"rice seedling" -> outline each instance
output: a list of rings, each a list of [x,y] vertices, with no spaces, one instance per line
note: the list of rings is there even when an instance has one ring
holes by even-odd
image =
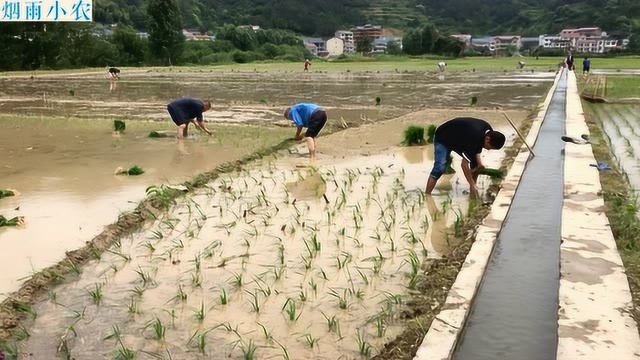
[[[104,341],[110,340],[112,339],[116,339],[116,342],[121,339],[122,333],[122,332],[118,325],[116,324],[112,324],[112,333],[102,339]]]
[[[314,338],[311,334],[306,334],[304,337],[305,340],[307,344],[310,348],[314,348],[317,344],[319,340],[318,338]]]
[[[357,335],[356,339],[358,346],[358,348],[360,355],[366,356],[370,356],[372,347],[371,346],[366,340],[365,338],[364,331],[360,332],[362,331],[356,330]]]
[[[194,314],[194,316],[199,322],[203,322],[206,316],[206,311],[204,302],[201,302],[201,304],[199,308],[193,310]]]
[[[458,237],[461,236],[462,228],[464,225],[464,219],[461,211],[457,209],[457,211],[453,213],[455,214],[455,219],[453,224],[454,230],[454,237]]]
[[[250,339],[248,343],[244,343],[244,341],[241,341],[241,343],[240,348],[243,354],[243,359],[246,360],[254,360],[255,358],[255,353],[257,350],[257,346],[254,344],[252,339]]]
[[[19,312],[25,313],[31,315],[32,319],[36,319],[38,315],[37,313],[29,303],[16,300],[12,302],[13,309]]]
[[[22,325],[18,325],[13,333],[13,335],[18,342],[20,342],[30,338],[31,335],[29,331]]]
[[[395,305],[402,305],[402,295],[400,294],[393,294],[389,292],[385,292],[384,294],[387,302],[388,302]]]
[[[95,283],[93,289],[86,289],[86,290],[88,294],[91,298],[94,303],[94,304],[99,305],[102,299],[103,295],[102,290],[103,284]]]
[[[244,284],[243,278],[243,274],[241,273],[239,274],[234,274],[233,281],[232,283],[238,288],[242,288]]]
[[[286,271],[286,268],[284,267],[280,267],[276,268],[274,267],[272,271],[273,271],[274,277],[276,281],[279,281],[284,275]]]
[[[139,311],[138,304],[134,297],[133,296],[130,300],[129,304],[125,305],[127,306],[127,312],[131,315],[138,314]]]
[[[273,337],[270,331],[262,324],[258,322],[257,323],[261,328],[263,331],[264,336],[266,341],[269,341],[273,340]]]
[[[125,346],[122,340],[118,339],[118,342],[120,346],[117,350],[115,356],[116,360],[134,360],[136,357],[136,352],[129,348]]]
[[[138,275],[144,287],[148,286],[146,285],[154,284],[154,280],[151,275],[150,272],[142,270],[139,266],[138,270],[134,270]]]
[[[156,317],[156,319],[146,324],[146,325],[142,331],[146,331],[150,327],[153,331],[153,335],[155,340],[160,341],[164,340],[166,335],[166,327],[159,318]]]
[[[123,175],[136,176],[144,174],[145,172],[142,168],[136,165],[135,165],[128,169],[118,168],[115,173],[117,175]]]
[[[145,291],[146,291],[146,287],[144,286],[137,286],[137,285],[130,291],[135,295],[139,297],[142,297]]]
[[[306,290],[302,289],[301,288],[299,295],[299,297],[301,302],[306,302],[307,300],[307,295]]]
[[[405,240],[411,244],[415,244],[419,242],[420,241],[413,230],[410,226],[407,226],[406,230],[402,237]]]
[[[191,345],[194,341],[195,339],[195,344],[199,352],[204,355],[206,351],[207,340],[206,337],[209,332],[213,330],[214,329],[210,329],[206,331],[196,331],[187,342],[187,345]]]
[[[248,291],[244,291],[247,293],[251,296],[251,299],[249,301],[253,311],[257,313],[260,313],[261,308],[260,305],[258,293],[259,292],[255,291],[252,293]]]
[[[193,288],[201,288],[203,279],[201,272],[198,269],[195,273],[191,273],[191,284]]]
[[[347,289],[343,290],[343,294],[341,295],[335,290],[334,289],[330,289],[329,294],[331,296],[335,298],[336,298],[338,308],[345,310],[350,306],[348,298],[348,291]]]
[[[312,267],[312,263],[313,259],[310,257],[308,258],[303,255],[301,255],[301,257],[304,267],[305,270],[310,270]]]
[[[179,284],[177,294],[172,298],[168,301],[179,302],[186,302],[188,297],[187,293],[185,293],[181,284]]]
[[[369,285],[369,281],[368,277],[364,274],[363,274],[358,268],[357,271],[365,285]]]
[[[292,322],[297,321],[301,315],[301,311],[298,314],[296,304],[294,299],[288,298],[285,302],[282,308],[282,312],[283,310],[287,315],[287,319]]]
[[[377,335],[378,338],[382,338],[384,335],[386,331],[386,327],[385,318],[381,316],[377,316],[375,320],[376,331]]]

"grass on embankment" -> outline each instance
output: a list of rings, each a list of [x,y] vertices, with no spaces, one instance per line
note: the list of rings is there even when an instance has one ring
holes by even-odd
[[[589,107],[585,106],[585,115],[591,136],[595,143],[591,145],[597,162],[606,162],[616,171],[600,171],[600,177],[605,203],[605,212],[607,216],[621,256],[625,267],[632,294],[634,307],[633,314],[636,321],[640,320],[640,236],[640,220],[638,216],[638,208],[635,195],[631,190],[629,185],[621,175],[609,148],[601,124],[596,123],[594,114],[589,111]]]
[[[615,100],[627,98],[640,98],[640,76],[607,76],[607,91],[606,95],[608,100]]]

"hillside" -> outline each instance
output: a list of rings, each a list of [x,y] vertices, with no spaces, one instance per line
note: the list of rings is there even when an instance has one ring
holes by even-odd
[[[226,23],[238,25],[252,24],[267,28],[278,28],[291,30],[306,35],[330,35],[337,29],[365,23],[373,23],[400,29],[420,26],[429,20],[441,30],[470,33],[474,35],[515,33],[525,35],[537,35],[541,33],[554,32],[569,26],[599,26],[610,32],[627,32],[640,29],[640,1],[634,0],[395,0],[324,0],[320,1],[298,0],[178,0],[186,27],[211,30]],[[142,30],[144,26],[144,0],[96,0],[95,20],[102,23],[124,22]]]

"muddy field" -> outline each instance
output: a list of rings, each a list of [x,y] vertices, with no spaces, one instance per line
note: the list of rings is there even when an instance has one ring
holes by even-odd
[[[205,115],[211,122],[260,123],[282,121],[282,108],[296,102],[307,100],[321,104],[331,110],[330,117],[337,119],[342,116],[347,120],[358,120],[362,118],[377,120],[395,116],[426,107],[449,108],[462,108],[468,106],[472,96],[478,97],[478,107],[531,108],[553,80],[554,73],[475,73],[471,72],[453,73],[440,77],[432,72],[325,72],[321,73],[279,72],[192,70],[138,70],[122,74],[122,80],[112,84],[103,73],[37,75],[34,79],[0,78],[0,113],[69,116],[87,118],[115,118],[167,121],[166,104],[174,98],[187,95],[211,99],[213,103],[212,112]],[[375,107],[375,97],[381,97],[381,107]]]
[[[405,125],[434,123],[463,112],[424,111],[381,124],[373,124],[321,138],[319,156],[314,168],[308,166],[303,145],[207,184],[206,188],[187,198],[144,231],[119,241],[110,251],[77,272],[75,280],[54,289],[32,309],[37,316],[25,324],[20,350],[34,359],[69,356],[78,359],[140,358],[237,358],[348,359],[367,358],[403,330],[399,317],[413,288],[422,263],[428,259],[446,256],[466,219],[468,203],[458,158],[453,165],[459,173],[443,178],[433,198],[425,198],[422,192],[430,169],[433,147],[398,148]],[[496,111],[470,113],[490,120],[513,141],[515,134]],[[498,167],[504,153],[490,151],[483,156],[487,166]],[[510,116],[519,123],[526,116],[526,112],[510,112]],[[482,178],[480,189],[486,189],[489,179]]]
[[[640,116],[638,115],[640,110],[640,105],[604,104],[585,104],[586,110],[594,114],[596,121],[600,122],[610,145],[612,153],[619,166],[631,187],[637,191],[640,187],[640,164],[638,152],[640,148]]]

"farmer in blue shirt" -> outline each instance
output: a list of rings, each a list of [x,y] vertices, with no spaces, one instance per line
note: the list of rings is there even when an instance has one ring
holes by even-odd
[[[315,104],[311,103],[299,103],[286,109],[284,113],[285,118],[292,121],[297,127],[295,138],[296,142],[303,139],[301,132],[305,126],[307,129],[304,135],[306,139],[311,159],[315,159],[315,151],[317,144],[316,138],[325,125],[328,119],[327,114],[322,108]]]
[[[189,97],[184,97],[172,101],[167,105],[167,109],[173,121],[178,127],[178,138],[183,138],[188,136],[188,127],[190,123],[193,123],[195,127],[211,136],[212,132],[205,127],[203,117],[203,112],[210,110],[211,106],[210,100],[205,101]],[[195,118],[197,122],[194,121]]]
[[[584,57],[583,64],[583,75],[590,72],[590,67],[591,61],[588,57]]]

